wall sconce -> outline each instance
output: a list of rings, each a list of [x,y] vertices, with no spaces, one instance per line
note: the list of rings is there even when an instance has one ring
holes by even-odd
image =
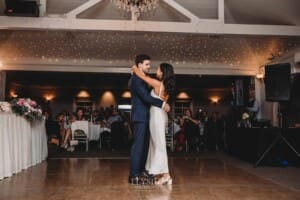
[[[210,99],[214,105],[218,104],[218,103],[220,99],[221,98],[217,96],[213,96],[211,97],[210,98]]]
[[[179,99],[188,99],[191,97],[185,92],[180,92],[177,96],[176,98]]]
[[[121,96],[123,98],[131,98],[131,93],[129,91],[125,91]]]
[[[256,73],[256,78],[260,80],[262,80],[264,78],[264,74],[262,73],[258,73],[257,75]]]
[[[77,97],[82,98],[86,98],[90,97],[90,94],[85,90],[80,91],[77,95]]]
[[[264,76],[264,65],[261,65],[260,67],[259,65],[258,72],[255,77],[259,80],[263,80]]]
[[[17,95],[13,90],[12,92],[11,90],[10,95],[12,98],[17,98],[18,97],[18,93]]]
[[[45,97],[46,101],[50,101],[54,99],[55,96],[52,94],[46,94],[45,96],[44,94],[44,99]]]
[[[112,105],[115,106],[117,104],[116,101],[114,94],[110,91],[105,91],[102,95],[100,99],[100,105],[103,107],[108,107]]]

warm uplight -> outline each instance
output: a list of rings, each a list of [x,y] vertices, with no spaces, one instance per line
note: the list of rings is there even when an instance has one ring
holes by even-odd
[[[100,105],[103,107],[108,107],[112,105],[116,105],[116,100],[114,94],[110,91],[106,91],[106,93],[105,91],[101,97],[100,101]]]
[[[131,93],[129,91],[125,91],[121,96],[123,97],[121,98],[131,98]]]
[[[77,97],[82,98],[86,98],[90,97],[90,94],[85,90],[80,91],[77,95]]]
[[[179,99],[189,99],[190,98],[188,94],[185,92],[180,92],[177,96],[176,98]]]
[[[264,74],[262,73],[258,74],[256,76],[257,79],[263,79],[264,78]]]
[[[2,62],[0,60],[0,72],[2,70],[2,66],[3,66]]]
[[[215,104],[217,104],[219,102],[220,98],[221,97],[216,96],[212,96],[211,98],[210,96],[210,100]]]
[[[54,95],[52,94],[47,94],[43,97],[48,101],[50,101],[54,99]]]
[[[11,91],[13,92],[10,92],[10,96],[14,98],[17,98],[18,96],[15,92]]]

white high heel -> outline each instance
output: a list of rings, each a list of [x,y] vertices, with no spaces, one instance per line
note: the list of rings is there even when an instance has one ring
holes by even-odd
[[[173,183],[171,176],[165,177],[166,176],[162,176],[158,181],[155,181],[155,185],[172,185],[172,181]]]

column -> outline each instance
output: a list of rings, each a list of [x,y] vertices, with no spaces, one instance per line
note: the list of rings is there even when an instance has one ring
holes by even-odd
[[[6,72],[1,70],[0,68],[0,101],[4,101],[5,99],[5,93],[6,77]]]

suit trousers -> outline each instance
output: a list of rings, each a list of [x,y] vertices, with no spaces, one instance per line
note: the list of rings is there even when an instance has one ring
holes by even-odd
[[[130,175],[133,176],[137,176],[141,174],[141,172],[145,170],[145,166],[147,158],[149,145],[149,139],[150,135],[149,130],[149,123],[148,121],[146,122],[134,122],[134,139],[133,144],[131,150],[131,158]]]

